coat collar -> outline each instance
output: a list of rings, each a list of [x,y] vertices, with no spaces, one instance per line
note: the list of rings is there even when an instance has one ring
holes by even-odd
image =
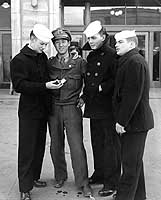
[[[21,50],[22,53],[26,55],[36,57],[36,56],[44,54],[44,52],[40,54],[41,53],[38,53],[27,46],[29,45],[27,43]]]
[[[115,52],[115,50],[111,47],[110,47],[108,43],[109,38],[107,35],[106,38],[102,45],[99,49],[93,50],[91,48],[89,44],[89,42],[86,42],[84,46],[83,45],[82,50],[86,50],[94,52],[92,53],[101,54],[102,52],[105,53],[103,52],[108,52],[109,50]]]
[[[123,63],[132,56],[138,54],[139,54],[139,52],[138,48],[135,48],[131,50],[122,56],[119,57],[119,64],[121,67],[122,63]]]

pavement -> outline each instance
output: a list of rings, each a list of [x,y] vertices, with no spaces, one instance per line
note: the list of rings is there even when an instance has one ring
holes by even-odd
[[[0,92],[0,160],[0,200],[19,200],[19,195],[17,173],[17,155],[18,123],[17,111],[19,95],[18,94],[10,95],[9,90],[5,89],[1,89]],[[155,128],[150,131],[149,132],[145,148],[144,161],[145,175],[147,194],[147,200],[161,200],[161,133],[161,89],[155,88],[150,90],[150,101],[152,109],[154,114],[155,120]],[[41,179],[47,181],[47,187],[39,189],[35,187],[32,191],[32,200],[79,200],[83,200],[88,199],[82,196],[84,195],[75,187],[74,180],[73,171],[71,165],[69,146],[66,141],[66,146],[65,150],[68,169],[68,179],[65,184],[61,189],[57,189],[53,187],[54,181],[54,171],[49,152],[50,142],[49,134],[47,135],[46,150],[43,165]],[[84,144],[86,149],[87,155],[88,164],[89,172],[89,177],[93,171],[93,161],[90,137],[89,124],[89,120],[84,118]],[[112,200],[112,197],[99,197],[98,192],[102,187],[102,185],[92,185],[95,200]]]

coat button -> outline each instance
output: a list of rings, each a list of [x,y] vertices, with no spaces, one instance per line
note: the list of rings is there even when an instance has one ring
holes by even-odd
[[[90,72],[87,72],[87,76],[90,76]]]
[[[96,78],[98,75],[97,71],[95,74]]]
[[[101,63],[99,62],[97,62],[97,66],[101,66]]]
[[[69,65],[69,69],[70,68],[73,66]]]
[[[96,84],[92,83],[91,82],[91,86],[94,86]]]

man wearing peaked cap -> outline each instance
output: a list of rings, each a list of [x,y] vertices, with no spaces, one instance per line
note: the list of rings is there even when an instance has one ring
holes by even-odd
[[[65,134],[66,134],[70,149],[71,155],[72,164],[75,180],[76,186],[82,190],[85,197],[90,197],[92,194],[92,190],[89,184],[88,177],[87,157],[83,142],[83,131],[82,116],[82,112],[81,108],[77,105],[82,88],[85,74],[86,66],[86,61],[79,56],[74,56],[70,54],[69,48],[71,44],[71,35],[69,31],[62,28],[58,28],[52,32],[53,36],[52,42],[57,52],[57,55],[50,58],[48,63],[49,75],[52,80],[57,80],[58,83],[63,83],[62,87],[58,90],[53,91],[52,96],[52,112],[49,116],[49,131],[51,139],[50,150],[51,157],[53,162],[54,170],[54,174],[56,183],[53,187],[59,188],[63,186],[68,177],[67,167],[66,162],[65,156],[64,145]]]
[[[36,24],[30,34],[30,39],[29,44],[26,44],[15,57],[11,60],[10,67],[12,83],[14,88],[16,92],[20,93],[20,98],[18,111],[19,121],[19,136],[18,159],[18,176],[19,180],[20,200],[31,200],[30,191],[32,190],[33,186],[38,187],[46,187],[46,182],[39,180],[41,172],[42,165],[45,148],[46,134],[47,121],[48,113],[50,110],[50,98],[49,89],[56,89],[62,86],[60,85],[55,85],[53,81],[49,81],[47,65],[47,55],[43,52],[49,42],[53,36],[48,28],[41,24]]]
[[[148,130],[152,129],[154,126],[153,114],[149,104],[149,90],[150,82],[149,75],[148,66],[143,56],[139,54],[137,46],[138,44],[138,40],[136,34],[134,30],[125,30],[115,34],[116,43],[115,45],[117,54],[120,56],[118,62],[119,64],[117,74],[115,81],[115,86],[113,100],[113,106],[115,113],[115,127],[116,131],[120,136],[121,140],[121,161],[123,170],[121,176],[117,191],[115,200],[146,200],[146,193],[144,175],[143,156],[146,138],[147,136]]]
[[[53,37],[52,41],[54,42],[56,40],[61,39],[65,39],[69,41],[71,41],[72,37],[71,39],[71,34],[69,30],[67,30],[60,28],[55,29],[57,30],[52,31]]]
[[[115,131],[114,123],[114,119],[112,111],[112,98],[114,86],[114,81],[116,73],[117,65],[116,54],[115,50],[108,45],[108,41],[109,37],[105,29],[99,20],[90,23],[86,28],[84,32],[87,38],[87,42],[83,48],[84,49],[88,46],[91,51],[87,57],[87,68],[85,78],[85,86],[83,90],[83,94],[81,97],[82,101],[81,104],[85,103],[84,117],[90,118],[90,128],[92,145],[94,161],[94,171],[92,175],[89,179],[90,184],[98,184],[103,183],[103,188],[98,192],[100,196],[109,196],[115,192],[120,175],[121,167],[119,153],[119,140],[118,136]]]

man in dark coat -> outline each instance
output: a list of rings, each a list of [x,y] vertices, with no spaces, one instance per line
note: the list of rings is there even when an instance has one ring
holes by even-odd
[[[21,195],[20,200],[31,200],[30,191],[34,187],[46,187],[46,182],[39,180],[41,171],[44,153],[45,149],[46,133],[47,123],[47,119],[50,103],[50,99],[48,93],[48,89],[56,89],[62,86],[60,85],[55,85],[54,81],[48,82],[47,57],[43,51],[49,42],[52,37],[51,32],[45,26],[40,24],[36,24],[30,34],[30,43],[25,45],[21,50],[11,61],[10,66],[11,73],[11,77],[15,91],[21,94],[20,96],[18,113],[19,119],[19,137],[18,160],[18,169],[19,187]]]
[[[137,47],[138,41],[136,36],[135,31],[130,31],[127,30],[120,32],[115,35],[116,43],[116,50],[118,55],[120,56],[119,61],[119,67],[117,73],[114,94],[113,103],[115,111],[116,130],[121,140],[121,147],[122,175],[119,184],[116,196],[116,200],[145,200],[146,196],[144,176],[143,165],[143,156],[145,144],[146,139],[148,130],[154,127],[153,115],[149,103],[149,88],[150,84],[148,67],[146,62],[143,56],[139,54]]]
[[[120,175],[120,171],[119,142],[118,137],[115,131],[114,124],[114,119],[112,111],[112,100],[114,85],[114,81],[117,67],[116,56],[115,50],[111,48],[108,44],[108,35],[105,29],[101,25],[100,21],[95,21],[90,23],[84,32],[88,39],[86,46],[88,45],[92,51],[91,51],[87,57],[87,67],[85,79],[85,85],[82,97],[83,101],[79,103],[82,104],[85,102],[85,106],[84,117],[90,118],[90,126],[92,147],[93,151],[94,165],[94,171],[93,175],[89,179],[91,184],[103,182],[104,186],[99,192],[99,196],[107,196],[112,194],[116,188]],[[85,45],[82,49],[86,49]]]

